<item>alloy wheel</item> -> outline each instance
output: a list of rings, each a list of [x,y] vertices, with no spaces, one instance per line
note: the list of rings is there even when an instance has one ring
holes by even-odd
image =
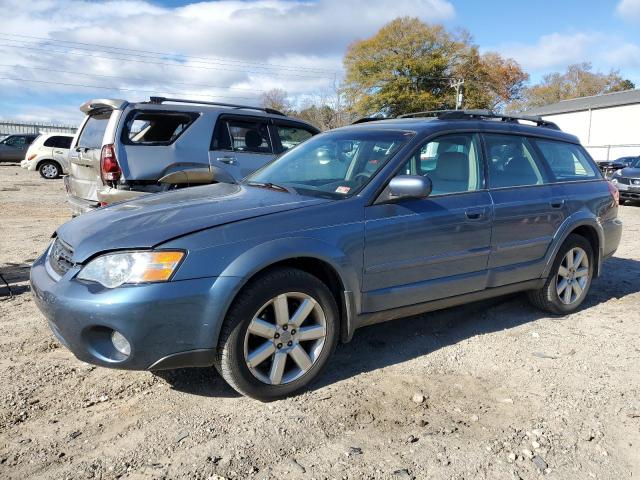
[[[247,367],[254,376],[265,384],[280,385],[289,383],[299,378],[309,371],[317,361],[325,344],[327,329],[325,314],[319,303],[309,295],[298,292],[288,292],[276,296],[263,305],[252,319],[246,331],[244,343],[244,357]]]
[[[566,305],[570,305],[578,301],[587,285],[589,278],[589,261],[587,253],[581,247],[574,247],[566,253],[558,269],[556,284],[556,291],[561,302]]]

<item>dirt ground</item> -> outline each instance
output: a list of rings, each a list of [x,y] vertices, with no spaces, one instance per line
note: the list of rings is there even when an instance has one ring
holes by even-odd
[[[640,206],[624,206],[619,210],[626,227],[617,256],[606,263],[603,276],[594,282],[586,305],[577,313],[563,318],[549,317],[530,306],[521,294],[374,326],[358,331],[352,343],[340,346],[327,371],[308,393],[267,405],[236,395],[212,369],[178,370],[157,376],[148,372],[127,372],[93,367],[77,360],[55,340],[31,298],[28,285],[28,266],[45,247],[54,228],[69,218],[61,180],[47,181],[14,165],[0,164],[0,268],[16,295],[11,299],[0,285],[0,478],[193,479],[248,478],[379,479],[623,479],[640,477]]]

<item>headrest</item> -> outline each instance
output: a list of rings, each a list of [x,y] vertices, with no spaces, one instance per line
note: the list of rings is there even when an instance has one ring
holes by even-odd
[[[436,166],[436,174],[439,179],[451,181],[467,181],[469,176],[469,169],[468,154],[457,152],[445,152],[439,155]]]
[[[254,130],[248,130],[245,135],[245,144],[247,148],[253,150],[259,148],[261,145],[263,140],[262,136],[258,131]]]

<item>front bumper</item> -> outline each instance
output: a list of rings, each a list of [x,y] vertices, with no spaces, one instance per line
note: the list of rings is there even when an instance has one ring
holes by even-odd
[[[640,185],[631,185],[623,183],[617,181],[614,183],[620,194],[620,198],[624,200],[640,200]],[[640,179],[632,179],[628,181],[632,182]]]
[[[57,338],[80,360],[101,366],[124,369],[139,370],[202,366],[212,366],[221,319],[211,292],[217,278],[207,278],[132,286],[108,289],[97,284],[73,280],[79,269],[74,267],[56,282],[45,269],[46,255],[42,255],[32,266],[30,278],[33,296],[38,307],[48,320],[51,329]],[[131,344],[131,353],[126,357],[117,351],[111,342],[111,334],[114,330],[120,332]]]

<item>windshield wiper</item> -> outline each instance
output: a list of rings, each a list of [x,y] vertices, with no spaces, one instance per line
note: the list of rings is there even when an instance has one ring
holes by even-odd
[[[285,192],[290,193],[292,189],[287,188],[280,185],[269,182],[262,182],[248,181],[250,182],[246,182],[246,185],[252,186],[260,188],[265,188],[272,189]]]

